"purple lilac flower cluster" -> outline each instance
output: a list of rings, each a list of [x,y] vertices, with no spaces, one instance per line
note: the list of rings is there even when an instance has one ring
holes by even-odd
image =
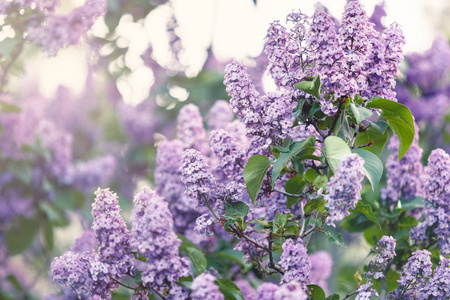
[[[118,201],[117,195],[108,189],[99,189],[95,193],[96,196],[95,201],[92,205],[92,214],[94,218],[92,227],[98,246],[98,252],[95,256],[95,262],[93,262],[90,269],[91,275],[94,281],[92,289],[94,294],[105,296],[109,295],[110,290],[117,288],[117,284],[112,278],[119,280],[122,274],[128,273],[129,268],[133,266],[133,261],[134,257],[131,253],[131,249],[133,242],[133,237],[128,230],[125,222],[120,214],[121,210]]]
[[[186,277],[190,275],[189,262],[186,258],[181,258],[178,254],[178,249],[181,243],[173,231],[173,220],[167,203],[155,192],[147,188],[144,191],[136,195],[134,201],[135,207],[133,215],[132,232],[135,237],[135,246],[139,254],[147,258],[146,267],[142,275],[142,280],[145,285],[158,290],[162,291],[167,288],[173,293],[181,293],[182,295],[188,292],[184,289],[173,288],[180,277]],[[182,297],[177,299],[183,299]]]
[[[205,157],[201,153],[194,149],[188,149],[183,154],[181,164],[182,175],[181,180],[186,185],[186,189],[185,193],[189,196],[197,200],[199,206],[207,206],[206,201],[210,201],[214,200],[214,193],[216,186],[215,179]]]
[[[450,259],[445,258],[440,261],[439,266],[435,269],[432,277],[430,277],[422,291],[422,293],[431,299],[435,300],[442,299],[446,299],[450,297]]]
[[[328,209],[328,217],[325,223],[330,226],[335,226],[334,222],[339,221],[350,214],[348,210],[355,207],[356,204],[361,198],[360,192],[362,188],[362,181],[365,175],[363,169],[364,160],[358,154],[350,154],[341,161],[333,176],[327,184],[327,191],[324,199],[328,201],[325,205]]]
[[[195,149],[199,151],[204,154],[208,153],[209,149],[206,143],[206,132],[203,126],[203,119],[200,114],[199,108],[193,104],[190,104],[183,106],[178,115],[177,122],[177,134],[178,138],[182,141],[186,149]]]
[[[427,250],[421,250],[413,253],[411,257],[408,260],[403,269],[402,275],[398,281],[399,285],[397,289],[393,291],[390,295],[390,299],[426,299],[426,296],[421,298],[421,292],[426,284],[426,279],[432,274],[432,270],[431,253]]]
[[[388,158],[386,163],[387,177],[387,182],[386,187],[381,189],[381,200],[394,204],[395,204],[401,199],[408,201],[422,195],[421,175],[423,170],[423,167],[421,162],[423,150],[419,146],[419,137],[418,135],[419,129],[416,125],[416,134],[412,144],[405,155],[399,161],[398,159],[399,139],[395,136],[391,137],[390,143],[388,147],[392,152],[392,155]]]
[[[450,46],[445,37],[439,36],[434,41],[430,49],[422,53],[413,53],[406,56],[408,67],[406,71],[406,76],[397,86],[398,101],[408,106],[415,117],[417,121],[427,121],[438,127],[442,126],[442,118],[449,109],[450,101],[449,87],[450,85]]]
[[[105,14],[106,10],[106,0],[87,0],[85,4],[75,9],[67,15],[47,14],[42,22],[33,21],[28,29],[28,34],[27,38],[32,42],[42,46],[51,55],[55,55],[58,50],[66,46],[76,44],[80,39],[93,25],[96,19]]]
[[[356,0],[350,0],[344,10],[341,24],[337,25],[325,10],[316,12],[311,19],[301,13],[292,13],[288,15],[287,22],[293,27],[290,31],[277,21],[270,26],[266,38],[265,51],[269,60],[268,70],[279,89],[292,90],[295,83],[305,79],[309,76],[320,76],[323,91],[319,99],[323,113],[333,116],[336,112],[335,101],[340,97],[346,95],[352,96],[358,93],[365,97],[381,96],[388,99],[395,100],[395,77],[398,72],[398,67],[402,60],[402,46],[405,42],[402,32],[397,25],[393,25],[380,34],[374,29],[375,25],[370,22],[360,2]],[[295,90],[294,95],[298,96],[300,92]],[[306,27],[308,23],[311,23],[308,31]],[[331,98],[327,97],[331,93]]]
[[[450,252],[450,246],[449,239],[450,233],[449,229],[450,215],[450,192],[449,188],[450,184],[450,157],[446,152],[441,149],[437,149],[432,151],[428,159],[428,164],[425,170],[423,178],[423,191],[425,206],[422,213],[422,221],[415,227],[411,229],[410,237],[417,242],[421,242],[425,243],[433,239],[437,239],[441,253],[447,256]],[[426,233],[431,229],[431,236]]]
[[[355,299],[361,300],[366,299],[370,299],[371,296],[379,296],[376,290],[372,288],[373,283],[372,280],[377,279],[384,278],[386,270],[391,259],[396,255],[395,251],[396,241],[395,239],[389,236],[383,236],[378,242],[375,248],[372,250],[378,254],[369,264],[369,271],[364,274],[365,277],[368,278],[367,282],[358,288],[358,293]]]
[[[293,281],[279,286],[273,283],[267,282],[260,285],[257,291],[256,299],[263,300],[305,300],[309,297],[304,290],[304,288],[299,282]]]
[[[224,295],[220,291],[218,286],[214,282],[217,278],[209,272],[205,272],[200,275],[196,277],[192,283],[191,287],[192,291],[190,296],[192,300],[202,300],[206,299],[217,300],[224,300]]]
[[[284,243],[282,247],[283,251],[280,258],[279,264],[285,271],[281,279],[281,283],[288,283],[294,281],[300,283],[304,288],[309,282],[311,267],[311,260],[307,253],[307,250],[303,244],[303,240],[299,239],[295,242],[291,239],[287,239]]]

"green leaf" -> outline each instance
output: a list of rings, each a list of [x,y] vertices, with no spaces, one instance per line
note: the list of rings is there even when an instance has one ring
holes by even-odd
[[[333,294],[327,297],[325,300],[339,300],[340,298],[340,296],[339,295],[335,293],[336,294]]]
[[[2,101],[0,101],[0,113],[16,113],[21,111],[21,108],[15,105]]]
[[[379,229],[381,229],[381,225],[375,216],[371,207],[370,204],[365,204],[361,202],[363,201],[358,201],[356,204],[355,208],[354,210],[350,209],[351,212],[356,213],[360,213],[364,214],[367,218],[368,219],[378,225]]]
[[[46,215],[48,221],[55,226],[61,226],[59,227],[67,226],[69,223],[63,211],[59,209],[51,203],[42,201],[41,200],[38,204],[39,209]]]
[[[182,285],[190,289],[191,289],[191,286],[193,281],[193,277],[190,275],[186,277],[181,277],[178,282]]]
[[[322,288],[320,286],[312,284],[306,286],[311,293],[311,298],[314,300],[325,300],[326,295]]]
[[[320,188],[324,189],[326,188],[326,184],[328,181],[328,177],[324,174],[320,174],[322,175],[317,176],[314,181],[313,184],[316,189],[320,189]]]
[[[286,182],[285,187],[285,191],[288,193],[295,194],[299,194],[303,192],[305,187],[306,187],[307,183],[304,178],[304,177],[298,175],[298,174],[293,178],[291,178]],[[288,197],[287,198],[287,208],[291,208],[294,205],[299,202],[300,198]]]
[[[291,159],[300,152],[305,152],[301,154],[312,154],[315,150],[312,148],[315,144],[315,136],[311,135],[307,139],[299,141],[294,143],[289,146],[290,151],[287,153],[281,153],[274,165],[272,172],[272,187],[284,167],[288,162]],[[244,177],[245,175],[245,168],[244,170]]]
[[[23,288],[20,282],[15,275],[11,274],[7,276],[6,279],[8,281],[12,284],[17,291],[23,291]]]
[[[345,141],[338,137],[330,136],[326,138],[324,143],[326,152],[326,158],[328,163],[330,167],[334,172],[343,158],[351,153],[350,148]]]
[[[10,230],[6,234],[6,240],[8,251],[10,255],[14,255],[22,253],[25,250],[32,244],[36,235],[39,230],[39,220],[36,218],[32,219],[28,219],[21,217],[14,220]]]
[[[234,249],[229,248],[222,251],[217,252],[217,256],[220,258],[224,258],[228,259],[237,263],[243,267],[248,267],[248,265],[246,265],[245,260],[243,256],[243,252],[232,250]]]
[[[325,209],[325,205],[326,201],[321,199],[314,199],[307,202],[304,208],[305,214],[310,214],[313,210],[317,209],[318,211],[323,212]]]
[[[364,163],[363,167],[366,176],[370,182],[373,190],[375,190],[377,186],[381,179],[383,171],[383,165],[379,158],[374,154],[366,150],[360,149],[352,149],[352,153],[357,153],[360,157],[364,159]]]
[[[54,245],[54,238],[53,227],[51,223],[49,222],[45,222],[43,225],[43,233],[47,250],[51,251],[53,249]]]
[[[314,182],[314,181],[319,175],[316,170],[315,170],[311,168],[309,169],[305,172],[305,178],[310,182]]]
[[[184,252],[190,259],[196,269],[197,276],[199,274],[200,274],[206,270],[207,265],[207,261],[204,255],[200,249],[194,244],[182,235],[181,234],[177,234],[178,237],[182,242],[179,248],[179,252]]]
[[[419,208],[424,207],[424,202],[422,197],[415,197],[414,199],[407,201],[409,200],[401,199],[400,201],[402,210],[403,209],[407,209],[405,210],[410,211],[416,208]]]
[[[300,99],[299,98],[296,108],[293,109],[293,115],[297,120],[300,116],[301,117],[303,111],[303,107],[306,101],[306,99],[304,98]]]
[[[312,81],[302,81],[295,84],[294,87],[314,96],[318,99],[320,98],[321,89],[321,85],[320,78],[319,76],[315,76]]]
[[[415,130],[413,117],[408,107],[399,103],[389,100],[377,98],[366,104],[366,108],[375,108],[380,109],[383,111],[381,115],[387,122],[389,126],[397,136],[399,140],[399,150],[398,159],[400,160],[405,154],[414,140]]]
[[[238,202],[228,202],[225,204],[225,208],[226,212],[229,216],[236,217],[243,217],[247,215],[249,211],[249,206],[245,203],[241,201],[236,201]]]
[[[9,162],[7,166],[7,170],[12,173],[15,177],[21,181],[26,184],[30,184],[31,183],[32,173],[32,169],[30,164],[24,161],[19,161],[15,162]]]
[[[358,133],[355,140],[355,146],[359,146],[368,144],[372,139],[373,145],[369,147],[369,146],[360,149],[368,150],[378,156],[380,156],[388,139],[388,134],[386,130],[384,133],[382,133],[374,127],[369,127],[366,131]]]
[[[370,122],[369,123],[370,125],[381,133],[383,134],[385,133],[388,126],[389,126],[388,123],[382,120],[378,120],[380,121]]]
[[[214,281],[214,283],[218,286],[220,291],[221,291],[225,298],[225,300],[244,300],[244,298],[240,290],[235,283],[234,283],[230,280],[223,278],[219,278]]]
[[[247,191],[251,199],[254,205],[257,196],[261,188],[262,183],[270,165],[272,164],[270,160],[264,155],[255,155],[250,158],[245,167],[243,172],[243,176],[246,184]]]
[[[314,101],[312,104],[312,105],[308,113],[308,118],[312,117],[313,116],[318,112],[321,111],[320,102]]]
[[[360,106],[357,106],[355,103],[351,102],[350,103],[350,108],[357,122],[357,124],[359,124],[364,120],[368,118],[373,114],[371,110]]]
[[[342,233],[335,233],[325,232],[326,236],[327,236],[328,240],[330,243],[335,244],[343,248],[347,248],[347,246],[343,240],[341,234]]]

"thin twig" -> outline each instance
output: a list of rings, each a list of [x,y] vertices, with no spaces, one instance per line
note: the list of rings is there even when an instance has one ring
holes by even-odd
[[[357,149],[366,147],[370,147],[374,144],[373,140],[370,140],[370,142],[366,144],[361,145],[353,147],[351,148],[353,149]]]
[[[300,237],[303,233],[305,228],[305,214],[303,201],[301,199],[300,204],[301,221],[301,228],[299,234]]]
[[[343,298],[340,300],[344,300],[347,299],[351,296],[359,292],[357,291],[359,290],[356,290],[348,294]]]
[[[304,194],[294,194],[288,193],[284,191],[279,190],[274,188],[273,191],[277,192],[289,197],[298,198],[304,198],[308,195]]]

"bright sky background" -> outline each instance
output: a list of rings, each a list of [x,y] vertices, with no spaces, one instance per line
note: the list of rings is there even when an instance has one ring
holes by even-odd
[[[172,4],[179,26],[179,32],[185,50],[181,59],[189,66],[188,73],[194,75],[199,71],[206,57],[206,47],[212,42],[214,54],[223,61],[233,58],[240,59],[257,56],[263,48],[263,40],[270,22],[280,20],[284,24],[286,15],[293,10],[301,9],[304,14],[312,15],[317,1],[301,0],[258,0],[256,7],[251,0],[173,0]],[[163,63],[168,61],[166,22],[171,13],[170,5],[164,5],[152,11],[145,19],[138,23],[132,22],[131,16],[124,16],[116,31],[121,44],[130,46],[124,62],[115,62],[120,64],[124,63],[133,71],[128,78],[123,78],[117,83],[126,103],[139,103],[147,97],[153,78],[152,72],[144,65],[140,56],[146,49],[149,42],[153,43],[155,57]],[[423,51],[429,48],[436,33],[431,13],[439,13],[447,0],[386,0],[387,17],[383,18],[386,26],[393,22],[397,22],[402,26],[407,42],[404,48],[404,52]],[[38,81],[42,94],[48,97],[52,96],[59,84],[64,84],[78,94],[82,91],[87,70],[84,50],[82,46],[62,50],[56,58],[49,58],[44,54],[40,55],[27,66],[26,76],[29,80]],[[319,2],[327,7],[332,15],[340,19],[347,0],[324,0]],[[100,36],[104,35],[106,28],[103,21],[99,20],[94,27],[93,33]],[[370,16],[375,6],[380,0],[361,0]],[[74,6],[82,4],[84,0],[73,0]]]

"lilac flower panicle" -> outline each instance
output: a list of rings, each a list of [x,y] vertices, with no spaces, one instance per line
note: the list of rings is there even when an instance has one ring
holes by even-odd
[[[347,76],[356,82],[358,90],[349,91],[348,95],[352,96],[360,90],[364,90],[367,88],[366,75],[364,71],[364,63],[370,54],[370,43],[367,35],[370,26],[369,23],[368,18],[361,3],[357,0],[350,0],[344,8],[341,25],[339,29],[339,36],[340,44],[343,50],[349,71]]]
[[[51,274],[52,280],[64,286],[69,287],[80,297],[90,292],[92,281],[90,275],[90,270],[92,255],[90,252],[77,253],[75,252],[69,251],[60,257],[56,257],[51,264]]]
[[[304,286],[298,282],[294,280],[293,281],[283,284],[280,287],[274,294],[274,300],[306,300],[308,297],[304,289]]]
[[[308,55],[310,60],[315,62],[310,71],[312,76],[319,75],[324,93],[333,93],[335,99],[351,93],[349,91],[355,89],[350,81],[344,76],[348,68],[345,60],[343,51],[340,46],[334,23],[330,16],[324,11],[316,11],[313,16],[311,25],[308,36],[309,48]],[[333,103],[333,98],[327,100],[323,94],[320,99],[321,109],[327,115],[333,116],[337,112],[338,108]]]
[[[193,104],[187,104],[180,110],[177,119],[177,135],[178,139],[182,141],[185,148],[192,148],[197,150],[206,155],[209,151],[208,147],[206,143],[206,132],[203,126],[203,120],[200,114],[199,108]]]
[[[197,200],[199,205],[206,205],[205,198],[209,201],[213,200],[212,198],[216,185],[215,179],[206,161],[206,158],[201,153],[194,149],[189,149],[183,152],[181,164],[182,175],[181,179],[187,188],[185,192],[188,196]]]
[[[399,142],[397,137],[393,136],[388,147],[393,153],[388,159],[386,163],[387,177],[387,182],[386,187],[381,189],[381,197],[383,201],[388,201],[392,203],[396,203],[401,199],[408,201],[422,195],[422,190],[421,177],[423,169],[421,161],[423,151],[419,146],[418,134],[419,129],[416,125],[416,135],[411,146],[399,162],[398,157]]]
[[[105,14],[106,10],[106,0],[87,0],[85,4],[73,10],[70,14],[63,16],[61,15],[51,14],[45,17],[43,22],[41,23],[34,22],[28,29],[28,34],[27,38],[32,42],[41,45],[51,55],[56,55],[57,51],[66,46],[76,44],[80,39],[93,25],[97,18]]]
[[[178,253],[181,242],[177,237],[173,231],[173,220],[168,205],[155,191],[145,188],[144,191],[136,195],[134,200],[135,208],[133,213],[132,232],[135,237],[135,246],[140,254],[147,258],[147,266],[142,275],[142,280],[144,284],[153,288],[163,289],[167,288],[182,277],[189,276],[190,272],[189,265],[189,261],[185,258],[179,257]]]
[[[245,300],[256,300],[255,295],[256,297],[256,292],[255,290],[247,280],[242,279],[240,280],[235,281],[236,286],[237,285],[241,292]]]
[[[371,287],[374,284],[370,281],[362,285],[358,288],[358,293],[355,298],[355,300],[370,300],[371,297],[379,297],[379,295],[376,290]]]
[[[378,255],[369,263],[369,272],[365,273],[365,277],[377,279],[384,277],[384,273],[387,267],[390,260],[396,255],[395,251],[396,241],[393,237],[389,236],[383,236],[377,244],[374,250]]]
[[[208,114],[207,120],[208,128],[211,131],[220,129],[224,129],[233,119],[233,114],[232,109],[229,102],[225,100],[219,100],[215,101]]]
[[[93,252],[96,246],[96,241],[94,233],[90,230],[85,230],[82,235],[82,236],[76,239],[74,244],[71,250],[76,253],[80,253],[88,251]]]
[[[190,296],[192,300],[202,300],[206,299],[217,300],[224,300],[224,295],[220,291],[218,286],[214,282],[217,278],[208,272],[204,272],[193,280],[191,287],[192,291]]]
[[[334,221],[340,221],[350,214],[349,209],[352,208],[354,209],[356,204],[361,198],[360,192],[362,188],[361,183],[365,176],[363,169],[364,160],[358,154],[350,154],[341,161],[333,176],[327,184],[327,193],[324,198],[328,202],[324,205],[329,209],[329,214],[325,224],[335,226]]]
[[[280,287],[277,285],[273,283],[269,282],[264,282],[258,287],[257,292],[256,299],[261,300],[273,300],[275,297],[275,293]]]
[[[396,299],[422,299],[418,297],[419,292],[425,287],[425,282],[432,273],[431,253],[425,249],[426,250],[415,251],[404,266],[403,271],[399,280],[398,281],[399,285],[397,289],[392,292],[391,298]]]
[[[422,213],[422,221],[415,227],[411,228],[410,237],[417,242],[427,242],[429,238],[427,230],[431,229],[432,236],[437,238],[441,254],[446,255],[450,253],[450,193],[450,157],[443,149],[434,149],[431,153],[428,159],[428,164],[422,177],[423,197],[425,204]]]
[[[423,295],[428,295],[429,299],[437,300],[440,299],[448,299],[450,296],[450,259],[445,258],[440,261],[439,266],[435,269],[432,277],[430,277],[423,290]]]
[[[110,276],[116,279],[120,279],[121,275],[127,272],[133,264],[134,257],[131,253],[131,249],[133,241],[133,237],[128,230],[125,222],[120,214],[121,210],[116,194],[107,189],[99,189],[95,193],[96,196],[95,201],[92,205],[92,214],[94,219],[92,227],[98,246],[98,255],[95,262],[91,267],[91,272],[93,276],[107,280],[106,284],[101,282],[102,280],[93,279],[95,281],[94,293],[106,294],[108,293],[105,289],[113,288],[116,284],[109,279]]]
[[[288,283],[294,281],[300,283],[304,288],[309,282],[311,267],[311,261],[306,249],[301,239],[297,239],[297,243],[290,239],[285,241],[282,247],[283,251],[280,257],[279,264],[285,271],[281,279],[281,283]]]

